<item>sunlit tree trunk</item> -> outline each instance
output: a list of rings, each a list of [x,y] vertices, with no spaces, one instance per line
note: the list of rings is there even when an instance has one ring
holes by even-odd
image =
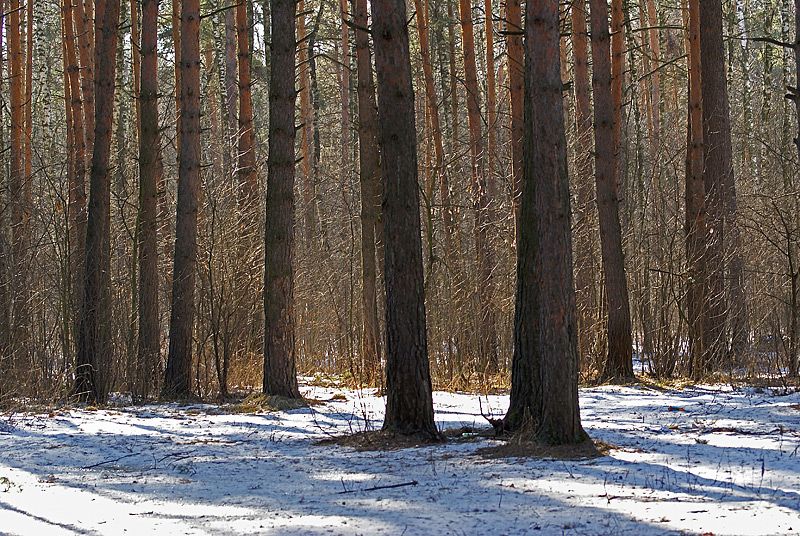
[[[139,329],[137,374],[138,378],[138,395],[142,397],[148,396],[160,358],[161,337],[158,292],[158,192],[159,176],[162,171],[160,159],[160,135],[158,117],[158,70],[157,47],[157,24],[159,0],[142,0],[142,18],[140,46],[141,56],[141,68],[139,101],[140,113],[139,164],[139,208],[137,232],[139,239]]]
[[[224,59],[225,71],[224,75],[225,95],[225,108],[227,120],[226,127],[226,152],[225,159],[227,171],[232,184],[236,184],[239,179],[235,170],[238,162],[238,135],[239,131],[237,106],[239,101],[239,96],[237,76],[237,48],[236,25],[236,9],[232,4],[224,12],[224,33],[225,50]]]
[[[299,51],[298,49],[300,91],[299,89],[300,107],[301,160],[303,201],[302,213],[303,223],[303,238],[306,246],[310,246],[313,242],[313,214],[312,207],[313,155],[312,149],[313,141],[313,112],[311,102],[310,56],[313,52],[309,48],[310,41],[307,36],[306,23],[305,4],[303,0],[298,0],[298,15],[297,24]]]
[[[120,5],[120,0],[106,0],[98,9],[95,34],[98,39],[95,49],[95,125],[94,146],[90,176],[90,188],[87,225],[84,294],[78,340],[78,349],[74,393],[79,399],[92,402],[104,402],[107,396],[108,360],[111,339],[109,322],[110,306],[110,180],[109,166],[115,83],[116,58]]]
[[[269,395],[277,395],[289,398],[300,398],[296,374],[294,324],[294,276],[292,258],[294,246],[294,216],[295,212],[294,191],[295,156],[295,51],[295,0],[271,0],[272,26],[272,47],[269,108],[269,145],[265,235],[265,330],[263,392]]]
[[[590,0],[591,11],[594,109],[595,165],[596,193],[600,234],[602,262],[605,285],[604,295],[607,314],[608,353],[603,373],[605,378],[625,378],[633,376],[632,359],[632,340],[630,311],[622,248],[617,179],[617,161],[615,152],[617,123],[620,118],[615,113],[617,103],[615,99],[610,61],[608,21],[608,9],[605,0]]]
[[[69,328],[77,330],[83,297],[83,281],[85,254],[86,226],[86,199],[85,182],[86,168],[83,102],[81,96],[79,67],[75,47],[72,7],[70,0],[62,0],[62,23],[64,30],[66,79],[69,87],[70,129],[73,146],[71,173],[69,180],[69,220],[72,227],[70,233],[71,250],[72,292],[71,302],[74,309],[73,321],[77,323]]]
[[[178,193],[172,287],[172,304],[170,322],[168,359],[162,394],[168,398],[184,398],[191,395],[192,336],[194,316],[194,299],[197,251],[197,225],[199,197],[201,154],[200,143],[200,97],[199,0],[182,0],[180,26],[181,57],[180,66],[180,96]]]
[[[701,87],[700,33],[699,0],[689,0],[688,6],[689,40],[689,111],[687,135],[686,184],[685,203],[686,207],[687,279],[687,294],[686,303],[690,342],[690,374],[700,377],[705,369],[706,349],[705,345],[706,297],[708,290],[706,246],[707,233],[706,226],[705,188],[703,180],[704,155],[703,134],[703,107]]]
[[[403,434],[417,434],[431,438],[439,437],[433,417],[432,391],[427,346],[416,143],[413,94],[405,0],[387,0],[373,5],[373,36],[378,87],[379,132],[382,154],[385,261],[386,305],[386,384],[387,404],[383,430]]]
[[[76,0],[73,4],[74,27],[79,46],[78,50],[80,62],[80,66],[84,119],[86,142],[86,152],[88,160],[92,158],[95,132],[94,79],[94,73],[95,69],[93,25],[91,10],[92,1]]]
[[[241,194],[239,199],[249,205],[255,202],[255,197],[258,193],[258,187],[256,173],[253,122],[253,113],[250,62],[249,33],[247,19],[246,2],[242,1],[237,4],[236,12],[238,55],[239,93],[239,127],[238,150],[239,155],[238,166],[239,186]]]

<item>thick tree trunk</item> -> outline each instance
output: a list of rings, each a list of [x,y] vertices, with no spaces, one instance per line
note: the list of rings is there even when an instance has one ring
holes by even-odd
[[[296,93],[295,88],[295,2],[291,0],[272,0],[272,49],[270,82],[269,141],[265,236],[265,331],[263,393],[270,395],[277,395],[289,398],[300,398],[296,375],[294,327],[294,277],[292,260],[294,241],[295,110]]]
[[[707,301],[707,318],[704,324],[704,343],[706,355],[704,374],[722,365],[727,355],[728,346],[725,326],[727,314],[725,255],[726,251],[726,241],[732,240],[729,231],[735,227],[735,193],[733,181],[732,153],[729,108],[722,27],[722,0],[703,0],[699,5],[700,27],[700,47],[704,156],[703,178],[707,204],[707,271],[709,279]],[[740,282],[741,273],[735,276],[730,274]]]
[[[238,168],[240,195],[241,202],[251,206],[255,203],[258,192],[258,183],[256,175],[251,81],[249,35],[247,19],[246,2],[239,2],[236,8],[237,40],[238,46],[239,100],[239,127],[238,150],[239,155]]]
[[[383,430],[404,434],[417,434],[431,438],[439,438],[433,417],[432,388],[428,359],[419,200],[414,104],[405,0],[387,0],[373,6],[373,36],[378,87],[379,135],[382,150],[383,200],[384,216],[386,303],[386,383],[387,405]]]
[[[74,392],[79,399],[91,402],[104,402],[107,395],[107,370],[111,348],[109,319],[110,311],[109,299],[110,273],[110,186],[109,167],[115,83],[116,55],[120,6],[120,0],[106,0],[102,9],[97,9],[96,33],[98,40],[95,51],[95,130],[90,179],[90,189],[87,226],[83,309],[80,325]]]
[[[604,0],[591,0],[593,82],[595,109],[594,129],[595,137],[595,176],[603,271],[605,278],[605,303],[608,316],[607,323],[608,353],[603,373],[604,378],[625,378],[633,376],[632,359],[632,339],[629,303],[624,268],[617,190],[615,144],[615,124],[620,118],[614,115],[615,105],[611,73],[608,22],[608,8]]]
[[[363,279],[362,304],[364,311],[364,329],[362,345],[363,373],[364,382],[369,385],[377,383],[381,378],[381,345],[377,303],[376,228],[379,213],[381,209],[380,158],[378,143],[378,117],[373,72],[369,44],[369,35],[366,31],[356,30],[355,37],[358,83],[357,87],[358,105],[361,203],[362,257],[362,275]],[[354,22],[357,28],[368,28],[367,4],[366,0],[353,0]]]
[[[158,291],[158,186],[162,169],[160,161],[160,138],[158,116],[158,81],[157,34],[158,0],[142,0],[142,28],[140,44],[141,58],[141,71],[139,100],[140,112],[139,164],[139,209],[137,234],[139,238],[139,328],[137,372],[138,384],[137,394],[143,398],[148,396],[154,381],[154,375],[159,363],[161,342]]]
[[[200,141],[200,99],[199,0],[182,0],[180,38],[181,45],[180,62],[180,96],[178,192],[172,288],[172,306],[170,319],[169,350],[165,378],[162,393],[166,398],[180,399],[191,396],[192,335],[194,316],[194,300],[197,248],[197,224],[199,197],[201,154]]]
[[[526,37],[525,160],[522,190],[513,359],[510,407],[502,425],[512,431],[530,427],[542,442],[550,444],[568,444],[585,441],[587,437],[581,426],[578,402],[578,364],[575,299],[573,285],[569,198],[559,48],[558,4],[556,0],[528,0],[526,12]]]

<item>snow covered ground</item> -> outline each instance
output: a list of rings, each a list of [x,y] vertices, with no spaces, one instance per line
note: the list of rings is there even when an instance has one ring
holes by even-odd
[[[584,461],[486,458],[475,451],[497,442],[480,440],[392,451],[359,452],[347,447],[317,445],[326,436],[380,427],[384,402],[370,393],[304,385],[302,392],[326,404],[284,412],[234,415],[208,405],[124,407],[99,411],[66,409],[47,414],[0,415],[0,535],[52,535],[371,534],[390,535],[640,535],[673,534],[756,535],[800,533],[800,395],[761,390],[706,386],[664,392],[643,387],[606,386],[581,390],[582,422],[591,436],[617,447],[608,456]],[[508,397],[438,393],[434,396],[439,427],[486,426],[480,412],[504,413]]]

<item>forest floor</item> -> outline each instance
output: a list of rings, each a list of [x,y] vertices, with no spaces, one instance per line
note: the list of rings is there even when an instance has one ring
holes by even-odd
[[[639,385],[584,388],[580,391],[583,425],[592,438],[612,446],[607,456],[590,459],[495,458],[483,451],[501,442],[466,431],[444,444],[394,450],[363,450],[319,443],[327,437],[380,428],[385,401],[369,390],[355,391],[313,382],[300,386],[304,395],[322,403],[294,410],[247,413],[258,407],[166,404],[8,413],[0,416],[0,535],[225,535],[229,534],[510,535],[670,535],[674,534],[755,535],[800,533],[800,393],[766,388],[703,385],[670,391]],[[488,429],[483,413],[504,414],[508,396],[436,392],[434,398],[438,426],[442,429]]]

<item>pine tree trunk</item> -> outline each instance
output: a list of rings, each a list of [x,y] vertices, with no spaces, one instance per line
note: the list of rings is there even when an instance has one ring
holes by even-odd
[[[726,241],[732,240],[729,231],[735,227],[736,210],[733,177],[731,136],[724,47],[722,31],[722,0],[704,0],[699,5],[700,27],[700,47],[704,156],[703,178],[707,203],[707,272],[709,279],[707,301],[707,317],[704,326],[704,343],[706,355],[704,374],[722,366],[727,355],[728,347],[725,326],[727,315],[726,282]],[[740,280],[741,274],[731,276]]]
[[[624,270],[617,190],[615,143],[615,124],[620,118],[614,114],[615,106],[610,60],[608,21],[608,9],[604,0],[591,0],[592,52],[593,67],[595,156],[596,193],[600,231],[602,262],[605,284],[605,303],[608,316],[607,323],[608,353],[603,373],[605,378],[620,378],[633,377],[630,310]]]
[[[289,398],[300,398],[296,375],[294,325],[294,277],[292,261],[294,238],[295,107],[295,0],[272,0],[272,49],[270,82],[269,139],[265,240],[265,330],[263,392],[269,395],[277,395]]]
[[[373,5],[373,36],[378,87],[379,135],[382,152],[384,226],[386,301],[386,384],[387,404],[383,430],[396,433],[439,438],[433,417],[432,388],[428,359],[419,200],[414,104],[405,0],[387,0]]]
[[[703,132],[703,108],[701,84],[702,73],[700,55],[700,35],[699,0],[689,0],[689,61],[689,113],[687,128],[686,191],[685,197],[686,209],[687,277],[687,317],[690,341],[690,362],[689,373],[697,379],[704,374],[706,354],[705,342],[706,300],[708,282],[706,248],[707,231],[706,226],[705,188],[703,180],[704,155]]]
[[[78,349],[74,393],[79,399],[91,402],[104,402],[107,395],[108,365],[111,342],[109,321],[110,307],[110,180],[109,166],[115,83],[116,55],[120,6],[120,0],[105,0],[104,5],[98,7],[95,34],[98,39],[95,50],[95,129],[91,171],[86,240],[84,295],[78,341]]]
[[[178,191],[172,288],[172,306],[170,319],[169,350],[165,378],[162,393],[166,398],[176,399],[189,397],[191,393],[192,336],[194,316],[194,300],[197,248],[197,225],[199,197],[201,154],[200,143],[200,99],[199,0],[183,0],[181,8],[180,45],[180,98]]]
[[[158,263],[158,187],[162,166],[160,162],[160,135],[158,117],[158,77],[157,34],[158,0],[142,0],[142,18],[140,47],[141,55],[141,68],[139,101],[140,113],[139,164],[139,212],[137,233],[139,238],[139,328],[137,372],[138,384],[137,394],[144,399],[148,396],[153,385],[155,372],[159,366],[161,341],[158,290],[159,282]]]
[[[364,327],[362,351],[364,381],[368,386],[379,382],[381,378],[381,344],[377,302],[376,227],[379,213],[381,209],[380,158],[378,143],[378,119],[374,79],[369,46],[369,33],[356,29],[355,36],[358,82],[357,88],[358,106],[361,203],[362,257],[362,275],[363,279],[362,304],[364,311]],[[357,28],[366,28],[368,24],[367,5],[366,0],[353,0],[354,22]]]
[[[573,287],[569,197],[559,47],[558,2],[554,0],[527,0],[525,38],[526,53],[525,144],[518,257],[512,386],[509,409],[502,426],[511,431],[526,429],[534,431],[539,440],[548,444],[569,444],[584,441],[587,437],[581,426],[578,402],[578,364],[575,297]]]
[[[522,32],[522,22],[520,0],[506,0],[507,61],[508,63],[511,119],[511,127],[510,132],[512,156],[511,164],[512,184],[512,201],[514,209],[515,223],[515,230],[518,242],[519,216],[519,209],[523,162],[524,82],[524,60]]]
[[[83,101],[81,96],[79,67],[75,47],[72,7],[70,0],[62,0],[62,22],[64,29],[65,52],[66,56],[65,65],[67,80],[69,87],[70,127],[74,150],[72,158],[69,192],[69,219],[71,227],[70,236],[71,249],[72,293],[70,299],[74,313],[72,320],[75,324],[70,326],[76,333],[82,310],[84,274],[85,270],[86,210],[86,198],[85,183],[86,167]]]
[[[238,48],[239,100],[239,138],[238,147],[239,159],[238,164],[239,184],[242,202],[250,206],[255,204],[258,191],[258,183],[256,173],[253,122],[253,113],[251,83],[249,35],[247,20],[246,2],[242,1],[236,7],[237,38]]]
[[[298,53],[300,76],[300,89],[299,93],[300,101],[301,165],[303,181],[302,185],[303,199],[302,215],[303,219],[303,242],[309,248],[313,242],[314,229],[312,204],[313,176],[313,154],[312,150],[313,138],[313,112],[311,104],[311,82],[309,62],[311,53],[309,46],[311,40],[307,40],[305,5],[304,0],[298,0],[298,42],[300,46]]]

